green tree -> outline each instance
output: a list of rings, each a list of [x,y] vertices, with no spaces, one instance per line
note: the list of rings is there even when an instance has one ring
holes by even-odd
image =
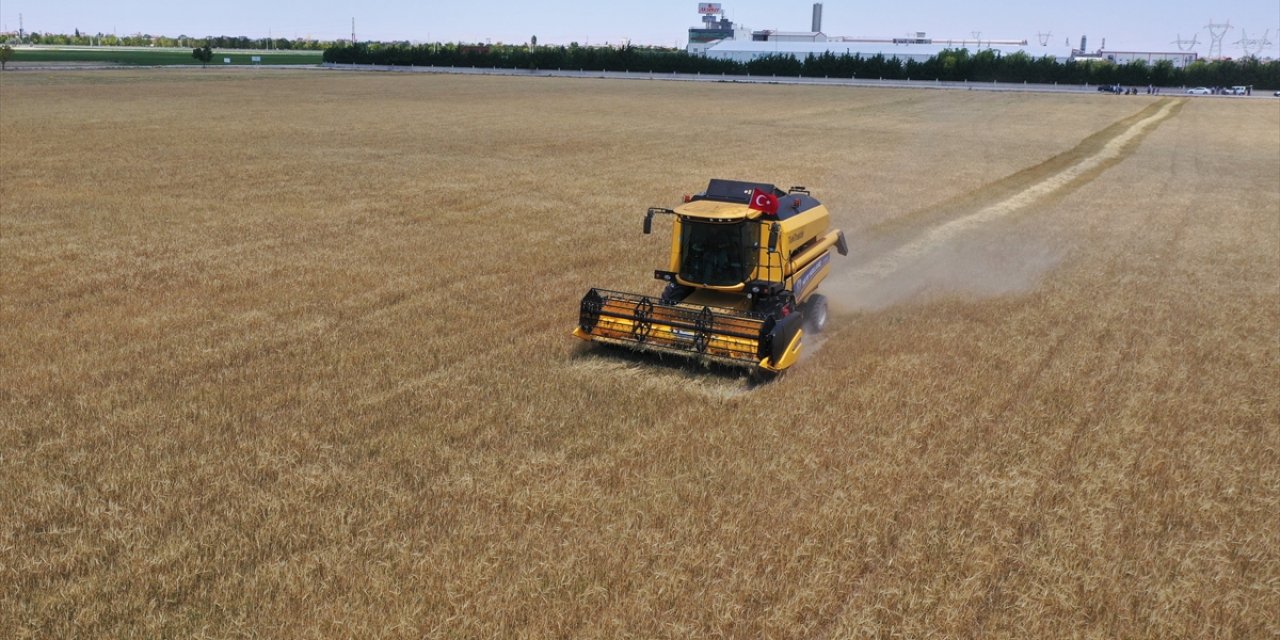
[[[1171,60],[1159,60],[1152,67],[1150,73],[1151,84],[1158,86],[1172,86],[1177,70]]]
[[[3,70],[8,61],[12,59],[13,50],[9,45],[5,44],[5,45],[0,46],[0,70]]]
[[[192,57],[202,62],[202,66],[206,66],[212,60],[213,54],[210,46],[207,44],[203,47],[193,49]]]

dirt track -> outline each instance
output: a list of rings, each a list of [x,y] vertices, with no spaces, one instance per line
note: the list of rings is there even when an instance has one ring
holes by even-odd
[[[977,294],[991,295],[1024,291],[1060,259],[1060,251],[1041,245],[1004,246],[1003,264],[972,263],[984,254],[972,251],[973,245],[997,242],[1009,231],[996,225],[1006,218],[1032,214],[1035,206],[1067,195],[1128,156],[1148,133],[1180,110],[1185,99],[1162,99],[1084,139],[1080,144],[1043,162],[928,209],[909,214],[858,237],[851,261],[840,262],[824,287],[842,311],[877,310],[905,300],[925,290],[954,295]]]

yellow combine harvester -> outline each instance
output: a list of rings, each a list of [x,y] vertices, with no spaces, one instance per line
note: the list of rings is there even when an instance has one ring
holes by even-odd
[[[820,332],[827,322],[827,302],[815,289],[829,273],[832,247],[842,255],[848,254],[843,232],[830,228],[830,213],[801,186],[784,192],[769,184],[713,179],[704,192],[689,197],[677,209],[649,208],[644,221],[644,234],[650,234],[654,215],[667,214],[675,218],[668,270],[655,270],[655,277],[668,283],[659,298],[592,288],[581,301],[579,324],[572,334],[584,340],[697,356],[738,365],[750,365],[775,374],[788,368],[797,361],[805,331]]]

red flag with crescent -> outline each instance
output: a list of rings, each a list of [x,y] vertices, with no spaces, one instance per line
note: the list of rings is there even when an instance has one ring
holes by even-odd
[[[769,214],[776,214],[778,210],[779,204],[778,198],[773,194],[755,187],[752,192],[749,208]]]

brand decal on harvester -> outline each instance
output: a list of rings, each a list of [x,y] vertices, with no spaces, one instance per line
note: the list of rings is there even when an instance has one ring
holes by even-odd
[[[824,253],[821,257],[814,261],[810,267],[801,275],[796,280],[792,291],[797,295],[803,293],[809,282],[825,267],[830,263],[830,253]]]

